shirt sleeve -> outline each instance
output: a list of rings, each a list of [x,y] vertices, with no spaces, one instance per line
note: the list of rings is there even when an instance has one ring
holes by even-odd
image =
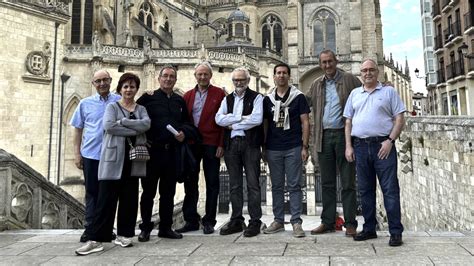
[[[404,104],[399,95],[393,87],[388,87],[390,88],[391,106],[392,116],[394,117],[401,113],[406,112],[406,108]]]
[[[352,119],[353,115],[354,115],[354,111],[352,103],[352,97],[354,93],[354,89],[350,94],[346,102],[345,108],[344,109],[343,116],[346,118]]]
[[[82,129],[83,127],[84,129],[84,118],[82,110],[82,102],[80,102],[75,111],[71,119],[70,123],[73,127]]]
[[[232,113],[228,113],[227,106],[227,102],[225,96],[222,101],[219,109],[217,113],[216,114],[215,120],[216,124],[223,127],[227,127],[234,124],[238,122],[242,119],[240,115],[235,115]]]
[[[251,114],[246,116],[242,116],[242,120],[239,122],[232,125],[232,129],[235,130],[247,130],[259,125],[262,124],[263,118],[263,96],[259,94],[260,95],[257,95],[254,101],[252,113]]]
[[[297,96],[299,109],[299,115],[306,114],[310,113],[310,109],[308,103],[304,94],[301,94]]]

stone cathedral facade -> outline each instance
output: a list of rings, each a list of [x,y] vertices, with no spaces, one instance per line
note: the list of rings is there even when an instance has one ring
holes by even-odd
[[[68,123],[79,101],[95,92],[90,82],[94,71],[103,68],[108,70],[113,77],[112,92],[121,73],[130,71],[139,75],[142,81],[141,92],[157,88],[156,76],[162,65],[171,64],[178,68],[177,92],[182,93],[194,86],[193,68],[196,63],[207,59],[213,66],[213,83],[231,92],[230,72],[236,67],[245,66],[251,71],[251,88],[263,93],[273,86],[273,66],[279,62],[287,62],[291,67],[292,82],[305,92],[315,78],[322,74],[317,56],[321,50],[328,48],[336,52],[342,69],[357,74],[362,58],[372,58],[380,62],[380,73],[384,73],[383,64],[382,29],[379,0],[139,0],[0,0],[1,47],[0,96],[0,148],[14,154],[56,184],[65,187],[82,183],[82,174],[73,164],[72,130]]]

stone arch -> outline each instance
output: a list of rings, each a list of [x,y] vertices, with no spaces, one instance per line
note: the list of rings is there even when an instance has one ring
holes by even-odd
[[[302,74],[300,76],[298,81],[299,85],[299,89],[304,93],[306,94],[308,92],[311,85],[314,81],[314,80],[323,75],[324,75],[324,71],[318,66],[307,70]]]
[[[76,109],[79,104],[81,97],[77,93],[73,93],[65,102],[65,106],[63,116],[63,130],[62,142],[64,147],[63,152],[62,161],[60,162],[62,165],[61,169],[61,173],[59,177],[59,184],[73,180],[77,182],[81,180],[83,175],[81,170],[76,167],[74,161],[74,150],[73,139],[75,130],[69,123]]]

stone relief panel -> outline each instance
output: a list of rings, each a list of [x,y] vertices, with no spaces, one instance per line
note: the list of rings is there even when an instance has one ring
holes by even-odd
[[[49,83],[51,80],[49,72],[50,72],[49,66],[52,54],[51,45],[49,42],[45,42],[43,45],[42,51],[31,51],[27,56],[25,62],[25,66],[27,73],[23,75],[23,79],[28,82],[43,83]]]
[[[24,183],[13,183],[12,186],[13,188],[12,193],[11,210],[12,216],[14,216],[18,221],[26,223],[33,204],[33,194],[30,188]]]
[[[55,229],[59,228],[59,208],[55,203],[51,202],[43,202],[43,213],[42,217],[41,222],[42,229]]]

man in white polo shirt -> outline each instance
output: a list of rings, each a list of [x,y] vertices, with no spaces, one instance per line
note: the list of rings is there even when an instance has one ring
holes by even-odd
[[[397,157],[395,145],[395,140],[401,133],[404,123],[404,113],[406,109],[402,101],[394,88],[390,86],[383,86],[377,79],[379,73],[377,64],[374,60],[368,59],[363,62],[360,70],[363,83],[361,87],[354,89],[347,100],[343,115],[346,119],[345,126],[346,152],[345,150],[346,159],[350,162],[355,160],[358,184],[362,203],[362,213],[364,217],[363,231],[354,236],[354,241],[362,241],[377,237],[376,230],[376,178],[377,176],[383,193],[385,207],[388,218],[390,236],[389,246],[402,246],[402,238],[403,226],[401,222],[400,199],[400,192],[397,174]]]

